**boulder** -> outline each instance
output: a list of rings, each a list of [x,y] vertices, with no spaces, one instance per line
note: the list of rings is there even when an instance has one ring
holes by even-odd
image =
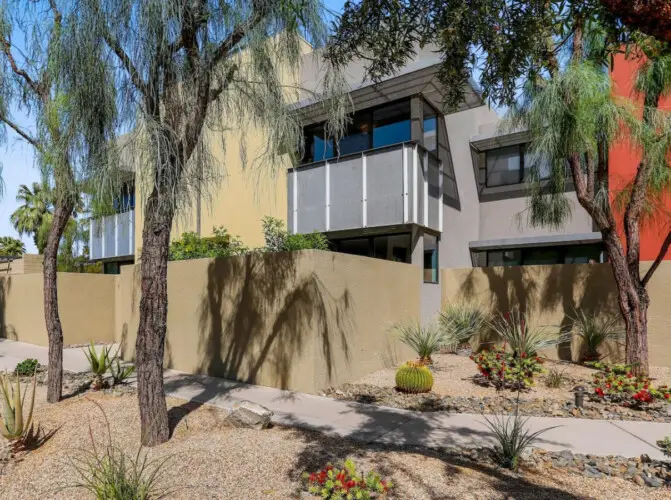
[[[243,428],[264,429],[269,426],[273,415],[272,411],[260,405],[247,401],[243,401],[235,404],[225,420],[226,423],[234,427]]]

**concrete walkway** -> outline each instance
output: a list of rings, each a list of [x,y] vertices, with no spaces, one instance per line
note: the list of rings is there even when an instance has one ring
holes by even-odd
[[[473,447],[493,444],[492,434],[486,426],[482,415],[436,413],[423,413],[344,401],[241,383],[206,376],[190,375],[168,370],[165,375],[165,389],[169,396],[229,409],[237,402],[247,400],[260,404],[274,411],[273,421],[280,424],[304,428],[362,441],[400,445],[413,445],[433,448],[444,447]],[[657,423],[540,417],[529,417],[528,424],[532,430],[554,427],[540,437],[537,446],[552,450],[568,449],[576,453],[633,457],[645,453],[654,458],[664,458],[655,445],[655,441],[671,434],[671,423]],[[13,370],[17,362],[27,358],[37,358],[40,363],[47,363],[47,348],[0,339],[0,369]],[[64,369],[79,372],[87,371],[87,361],[81,349],[65,349],[64,354]]]

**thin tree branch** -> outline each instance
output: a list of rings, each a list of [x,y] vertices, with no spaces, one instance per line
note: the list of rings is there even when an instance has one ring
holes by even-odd
[[[236,26],[227,38],[217,47],[212,56],[209,63],[209,70],[222,60],[226,58],[230,53],[251,30],[261,22],[264,17],[263,13],[255,13],[249,21],[243,24]]]
[[[0,114],[0,121],[4,123],[11,128],[20,136],[29,143],[37,150],[41,150],[41,146],[37,140],[15,123],[4,115]]]
[[[227,89],[234,80],[234,76],[238,68],[237,65],[233,65],[228,71],[224,80],[217,87],[211,88],[209,92],[208,103],[216,101],[223,91]]]
[[[27,71],[19,67],[16,62],[11,51],[11,45],[8,39],[2,38],[0,41],[0,45],[2,45],[2,50],[5,54],[12,70],[17,76],[21,77],[32,90],[41,98],[44,96],[40,84],[31,78]]]
[[[670,230],[661,246],[660,250],[653,263],[644,276],[641,282],[644,288],[651,278],[654,273],[660,265],[671,245],[671,230]]]

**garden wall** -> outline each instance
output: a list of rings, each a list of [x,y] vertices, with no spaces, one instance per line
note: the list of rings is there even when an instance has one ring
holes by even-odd
[[[575,308],[580,308],[589,314],[619,316],[616,288],[610,264],[574,264],[568,265],[452,269],[442,269],[443,304],[452,301],[465,301],[479,304],[484,307],[503,312],[518,309],[528,313],[532,322],[537,325],[568,326]],[[671,262],[663,262],[648,285],[651,302],[648,327],[650,359],[652,366],[671,366]],[[560,346],[556,352],[550,353],[562,359],[576,359],[579,354],[579,344],[575,341],[570,345]],[[616,346],[610,345],[609,352],[613,360],[617,355]],[[642,269],[648,268],[648,263]]]
[[[114,338],[115,316],[115,276],[71,273],[58,273],[59,311],[66,345],[88,343],[91,339],[102,342],[111,342]],[[0,277],[0,337],[44,346],[48,345],[43,306],[43,276],[41,272],[30,274],[12,275]]]
[[[315,392],[323,388],[353,380],[386,366],[393,366],[413,357],[413,353],[390,335],[390,327],[394,322],[420,317],[420,269],[409,265],[331,252],[303,251],[287,253],[259,254],[225,258],[170,262],[168,268],[168,292],[169,300],[165,366],[181,371],[228,378],[263,385],[306,392]],[[120,342],[124,359],[133,359],[138,322],[140,295],[139,266],[123,267],[116,287],[116,340]]]

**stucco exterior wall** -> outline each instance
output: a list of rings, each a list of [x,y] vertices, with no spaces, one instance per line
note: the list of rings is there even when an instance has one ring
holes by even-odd
[[[351,381],[386,366],[393,366],[414,356],[412,352],[393,338],[390,328],[393,323],[420,316],[420,270],[410,265],[329,252],[305,251],[279,254],[258,254],[220,259],[203,259],[169,263],[168,274],[169,305],[165,362],[166,366],[181,371],[229,378],[256,384],[312,393],[329,386]],[[116,340],[121,343],[124,359],[133,359],[137,331],[139,307],[139,266],[122,268],[117,285]]]
[[[64,341],[65,345],[87,343],[91,340],[102,342],[110,342],[114,341],[115,319],[115,276],[107,275],[67,273],[58,273],[58,285],[59,311],[63,327]],[[43,310],[43,278],[42,273],[0,276],[0,337],[44,346],[48,346],[48,341]]]
[[[495,112],[486,105],[473,109],[447,115],[445,121],[458,189],[460,205],[460,211],[443,203],[443,231],[440,247],[440,266],[444,268],[467,267],[471,265],[469,242],[479,240],[480,206],[470,147],[470,137],[478,133],[480,127],[487,123],[496,122],[498,118]]]
[[[478,304],[486,310],[506,312],[516,309],[526,311],[534,325],[569,326],[575,309],[579,308],[590,314],[619,317],[616,288],[610,264],[576,264],[570,265],[505,267],[461,269],[442,269],[443,302],[468,302]],[[664,262],[648,284],[651,301],[648,320],[650,363],[656,366],[671,366],[671,318],[668,305],[671,301],[671,263]],[[556,351],[544,353],[564,359],[578,359],[580,344],[575,340],[572,346],[560,346]],[[607,350],[615,359],[618,353],[616,347],[611,345]]]
[[[474,239],[486,240],[522,237],[540,236],[552,234],[572,234],[589,233],[593,231],[593,223],[586,211],[579,204],[575,192],[565,193],[571,204],[571,217],[561,229],[555,230],[545,227],[532,227],[528,225],[526,219],[527,197],[519,197],[481,203],[479,215],[479,238]]]

